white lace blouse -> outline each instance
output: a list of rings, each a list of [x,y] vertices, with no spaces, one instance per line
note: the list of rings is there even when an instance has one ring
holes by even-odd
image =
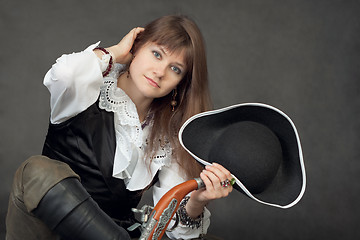
[[[117,79],[123,66],[116,63],[114,68],[107,77],[103,78],[102,73],[107,67],[109,59],[109,55],[104,55],[101,60],[94,54],[93,50],[99,43],[99,42],[90,46],[84,51],[61,56],[46,74],[44,80],[44,84],[49,90],[51,95],[50,99],[51,113],[50,119],[51,123],[56,124],[63,122],[75,116],[85,110],[90,106],[95,103],[100,95],[99,106],[103,110],[114,112],[114,126],[116,134],[116,146],[113,171],[113,177],[123,179],[128,190],[134,191],[142,189],[149,185],[158,171],[159,173],[159,180],[153,187],[154,206],[166,192],[174,186],[186,180],[179,174],[179,167],[177,163],[171,160],[171,146],[168,144],[162,148],[157,150],[155,157],[149,166],[149,161],[145,161],[144,153],[146,148],[146,140],[149,134],[151,127],[151,123],[141,123],[135,105],[122,89],[117,87]],[[193,229],[182,225],[181,224],[171,232],[167,232],[168,236],[173,239],[187,239],[198,237],[202,230],[205,234],[210,223],[210,212],[205,208],[203,223],[203,227]],[[172,226],[171,222],[168,226]]]

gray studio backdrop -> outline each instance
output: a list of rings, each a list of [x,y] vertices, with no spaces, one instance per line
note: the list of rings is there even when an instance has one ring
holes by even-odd
[[[18,165],[29,156],[40,153],[47,128],[49,112],[49,93],[42,83],[42,78],[51,65],[61,54],[79,51],[100,40],[103,46],[109,46],[119,41],[132,27],[140,26],[161,15],[180,13],[190,16],[198,23],[206,40],[211,90],[215,107],[217,108],[244,102],[262,102],[276,106],[288,114],[296,124],[301,138],[307,172],[308,185],[303,199],[293,208],[285,210],[261,205],[235,191],[227,198],[213,202],[209,206],[212,212],[212,222],[209,232],[223,239],[355,239],[359,237],[360,194],[359,128],[360,106],[359,94],[360,58],[360,1],[314,0],[310,1],[258,0],[219,1],[211,0],[172,1],[168,0],[125,1],[87,0],[72,1],[62,0],[25,1],[15,0],[0,0],[0,135],[0,238],[4,240],[7,203],[13,175]]]

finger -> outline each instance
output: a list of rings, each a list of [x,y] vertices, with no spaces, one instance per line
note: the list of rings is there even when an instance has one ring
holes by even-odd
[[[206,175],[206,176],[210,182],[206,183],[209,185],[206,188],[208,195],[207,195],[209,199],[215,199],[225,197],[229,195],[229,194],[232,190],[232,186],[230,185],[227,187],[223,187],[220,182],[219,178],[213,172],[205,170],[203,170],[203,174]]]
[[[232,177],[230,171],[226,169],[226,168],[219,164],[214,162],[213,165],[215,167],[221,170],[227,177],[231,179]]]
[[[230,184],[229,186],[225,187],[223,187],[222,194],[221,198],[222,197],[226,197],[231,193],[233,188],[232,187]]]
[[[139,34],[139,33],[144,31],[146,29],[142,27],[136,27],[135,30],[136,35]]]
[[[229,171],[221,165],[216,163],[213,163],[211,170],[214,171],[220,179],[221,180],[220,185],[222,188],[223,192],[229,193],[232,192],[233,188],[231,184],[227,185],[228,186],[223,186],[223,182],[226,181],[230,181],[233,177]]]
[[[137,35],[145,29],[140,27],[139,27],[135,27],[137,28],[134,28],[124,36],[120,42],[119,41],[118,45],[125,44],[129,47],[127,48],[131,48],[135,39],[136,39]]]
[[[214,165],[215,166],[205,166],[206,170],[211,171],[213,173],[219,178],[220,182],[224,181],[229,178],[227,176],[222,170],[223,169],[221,169]]]
[[[132,29],[131,33],[132,31],[132,40],[135,41],[136,37],[137,39],[138,34],[145,30],[145,29],[141,27],[137,27],[133,29]]]
[[[208,176],[209,175],[207,175],[205,170],[204,170],[200,173],[200,177],[203,181],[205,185],[205,189],[208,190],[213,190],[213,188],[214,188],[212,183]]]
[[[213,186],[212,189],[219,190],[221,187],[221,183],[220,185],[221,180],[214,172],[207,170],[202,171],[205,173],[211,182],[212,186]]]
[[[230,171],[223,167],[221,164],[215,162],[211,164],[213,165],[213,166],[219,169],[224,173],[229,176],[231,176],[231,175]]]
[[[131,51],[131,50],[136,39],[139,33],[140,33],[145,30],[145,29],[141,27],[137,27],[135,28],[134,28],[124,37],[125,41],[127,44],[127,46],[129,53],[126,57],[127,62],[131,61],[132,57],[133,59],[133,55]]]
[[[134,42],[138,34],[144,30],[144,28],[140,27],[136,27],[138,28],[134,28],[125,35],[118,44],[110,48],[113,55],[116,59],[116,62],[124,64],[128,63],[133,59],[133,55],[131,52]]]

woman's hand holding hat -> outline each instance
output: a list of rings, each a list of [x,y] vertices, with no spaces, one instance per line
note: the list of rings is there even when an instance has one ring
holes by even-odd
[[[211,164],[213,165],[207,165],[200,175],[201,178],[205,184],[205,188],[200,189],[192,192],[189,201],[186,206],[186,209],[189,216],[194,218],[201,214],[203,208],[209,201],[220,198],[227,197],[233,189],[232,184],[232,176],[230,172],[221,165],[216,163]],[[223,183],[229,182],[229,184],[225,184]]]
[[[231,173],[225,168],[221,165],[216,163],[211,164],[213,165],[207,165],[203,171],[200,175],[205,184],[206,188],[200,196],[199,201],[204,200],[201,198],[207,199],[207,201],[224,197],[228,196],[228,195],[232,190],[233,189],[231,184],[223,184],[232,179]]]

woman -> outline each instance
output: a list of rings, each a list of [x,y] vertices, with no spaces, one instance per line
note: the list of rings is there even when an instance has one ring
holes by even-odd
[[[59,235],[64,239],[126,239],[139,236],[138,232],[128,232],[123,230],[135,222],[131,208],[137,206],[144,190],[153,186],[154,204],[172,187],[191,178],[200,176],[206,185],[206,189],[195,191],[183,201],[180,217],[180,224],[167,234],[171,238],[191,239],[205,233],[209,225],[210,212],[204,207],[210,200],[227,196],[232,190],[232,186],[222,187],[221,182],[231,178],[230,172],[221,166],[216,164],[203,170],[178,144],[177,133],[181,126],[190,116],[209,109],[210,105],[207,76],[207,69],[204,43],[200,31],[194,22],[184,16],[164,16],[150,23],[144,28],[134,28],[116,45],[106,48],[101,48],[96,44],[90,46],[85,51],[60,57],[45,76],[44,82],[51,94],[51,114],[49,128],[45,142],[42,156],[34,156],[23,163],[17,171],[10,199],[7,220],[7,239],[52,239],[56,239]]]

